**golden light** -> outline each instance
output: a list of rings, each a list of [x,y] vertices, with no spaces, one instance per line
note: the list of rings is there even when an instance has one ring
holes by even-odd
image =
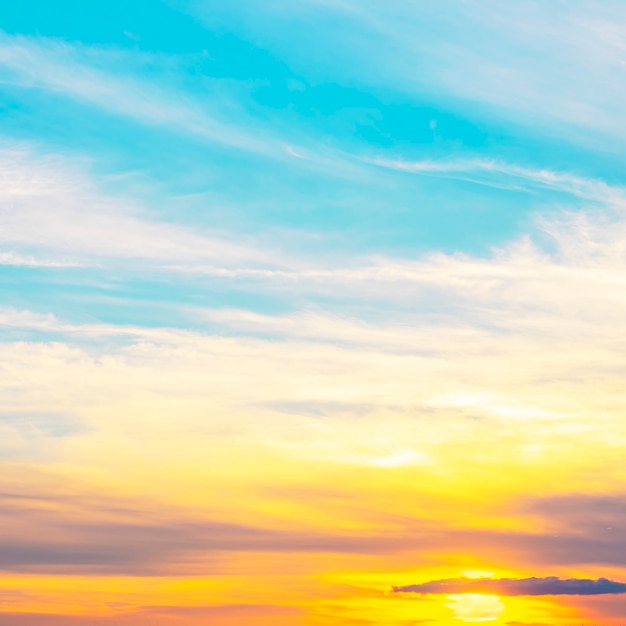
[[[505,607],[499,597],[494,595],[470,594],[455,594],[446,596],[450,602],[445,605],[453,610],[457,619],[467,622],[484,622],[497,620]]]
[[[493,578],[494,572],[479,570],[475,570],[462,570],[461,573],[464,577],[472,579]]]

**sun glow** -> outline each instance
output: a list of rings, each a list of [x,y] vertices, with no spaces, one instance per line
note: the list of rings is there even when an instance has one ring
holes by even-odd
[[[479,570],[462,570],[461,573],[464,577],[472,579],[491,578],[494,576],[494,572]]]
[[[471,594],[455,594],[446,596],[450,602],[445,605],[453,610],[457,619],[467,622],[485,622],[497,620],[504,609],[504,605],[498,596],[493,595]]]

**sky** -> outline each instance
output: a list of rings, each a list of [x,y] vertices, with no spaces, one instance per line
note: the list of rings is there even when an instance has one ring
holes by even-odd
[[[459,626],[480,623],[513,626],[619,625],[626,622],[626,386],[626,115],[626,5],[618,0],[239,0],[20,0],[0,0],[0,626]]]

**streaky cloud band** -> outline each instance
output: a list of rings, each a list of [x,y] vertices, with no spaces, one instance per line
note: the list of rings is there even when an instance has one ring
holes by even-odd
[[[508,578],[496,579],[485,578],[479,579],[460,578],[436,580],[418,584],[392,588],[395,593],[416,593],[424,595],[473,593],[479,594],[483,593],[510,596],[576,595],[584,596],[593,595],[622,594],[626,593],[626,583],[614,581],[604,578],[594,579],[563,579],[556,577],[533,577],[521,579]]]

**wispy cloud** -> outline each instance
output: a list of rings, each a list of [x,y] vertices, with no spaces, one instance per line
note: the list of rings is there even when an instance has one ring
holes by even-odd
[[[534,169],[500,161],[477,158],[444,161],[426,160],[413,162],[400,160],[372,159],[371,163],[388,169],[424,175],[465,180],[488,186],[530,191],[539,189],[555,191],[597,203],[606,208],[618,208],[623,209],[626,205],[626,188],[610,185],[603,181],[545,169]]]
[[[184,620],[185,624],[206,624],[207,619],[217,626],[237,626],[243,619],[249,624],[262,626],[270,622],[279,626],[289,626],[301,617],[302,609],[297,607],[266,604],[242,604],[222,604],[199,606],[171,605],[138,607],[132,606],[109,607],[109,615],[84,615],[68,613],[49,613],[11,612],[6,610],[0,613],[0,623],[15,626],[83,626],[128,624],[144,626],[151,626],[155,619],[166,620]]]
[[[384,10],[373,0],[358,2],[347,0],[305,0],[283,7],[274,2],[265,3],[260,12],[251,12],[247,2],[235,8],[219,10],[214,0],[196,0],[189,3],[199,15],[228,18],[230,27],[254,36],[283,53],[289,51],[294,64],[315,76],[319,66],[338,79],[345,78],[413,94],[434,93],[440,98],[446,93],[452,107],[459,108],[458,101],[465,102],[464,109],[478,107],[481,116],[494,114],[533,126],[538,132],[568,132],[571,140],[572,126],[578,127],[590,141],[589,130],[600,132],[612,144],[625,140],[619,104],[624,95],[624,68],[622,62],[625,15],[623,5],[614,1],[601,5],[578,0],[565,6],[534,1],[504,5],[496,0],[462,2],[447,0],[436,4],[395,1],[386,4]],[[323,31],[328,51],[320,52],[314,47]],[[301,33],[298,39],[289,35],[293,31]]]
[[[192,98],[155,82],[119,72],[119,67],[124,65],[122,57],[126,53],[74,45],[59,41],[2,34],[0,38],[0,66],[4,70],[5,78],[25,87],[44,89],[86,103],[104,111],[131,118],[136,122],[150,124],[181,131],[200,138],[256,153],[267,154],[277,149],[261,131],[247,132],[242,123],[234,123],[226,118],[225,112],[228,108],[228,101],[221,96],[219,106],[213,98],[212,105],[214,115]],[[107,69],[107,60],[118,71]],[[240,112],[243,123],[244,114]]]
[[[263,253],[207,230],[203,233],[191,227],[156,220],[144,206],[134,199],[104,193],[75,161],[55,155],[39,155],[25,146],[9,147],[5,145],[0,151],[0,244],[5,247],[0,258],[5,264],[33,266],[59,266],[95,264],[104,258],[135,258],[156,261],[217,259],[226,264],[235,260],[263,258]]]
[[[2,562],[0,569],[6,572],[86,573],[112,575],[196,575],[200,573],[219,573],[228,568],[228,556],[239,553],[334,554],[383,554],[402,550],[403,540],[399,537],[384,537],[371,532],[336,530],[308,527],[298,529],[241,523],[201,515],[196,511],[157,502],[130,500],[118,497],[58,494],[28,494],[24,485],[17,494],[0,493],[2,508],[0,516]],[[78,484],[65,485],[76,490],[80,488]]]
[[[0,32],[0,75],[5,83],[28,89],[36,88],[90,106],[95,110],[129,119],[140,125],[148,125],[160,131],[172,131],[184,134],[187,138],[224,146],[315,171],[322,171],[327,175],[353,178],[362,173],[362,169],[349,155],[333,149],[294,127],[283,127],[253,113],[250,101],[247,108],[241,91],[233,90],[231,83],[206,76],[204,83],[205,90],[186,91],[170,81],[170,75],[165,71],[156,77],[152,76],[154,67],[177,65],[182,59],[153,56],[117,49],[75,44],[39,37],[11,36]]]
[[[0,265],[28,267],[37,267],[62,268],[77,267],[79,264],[75,262],[43,258],[38,258],[32,255],[25,255],[12,252],[0,252]]]

